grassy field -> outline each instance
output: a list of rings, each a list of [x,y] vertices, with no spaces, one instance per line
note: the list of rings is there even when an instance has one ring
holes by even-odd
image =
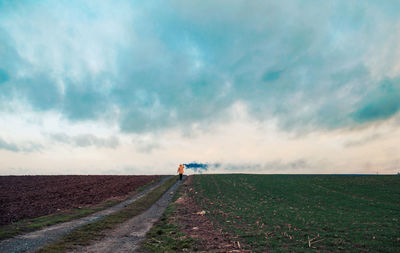
[[[266,250],[277,252],[295,251],[300,252],[314,251],[379,252],[400,252],[400,176],[325,176],[279,175],[201,175],[194,177],[194,188],[197,193],[193,195],[201,207],[207,211],[207,217],[212,220],[221,228],[239,240],[244,247],[259,252]]]

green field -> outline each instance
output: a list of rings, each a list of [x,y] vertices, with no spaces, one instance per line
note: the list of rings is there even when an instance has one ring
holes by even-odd
[[[194,176],[194,187],[197,192],[194,196],[201,207],[207,211],[207,216],[214,221],[217,226],[230,233],[242,243],[246,248],[259,252],[270,249],[274,252],[330,251],[363,252],[400,252],[400,176],[335,176],[281,175],[204,175]]]

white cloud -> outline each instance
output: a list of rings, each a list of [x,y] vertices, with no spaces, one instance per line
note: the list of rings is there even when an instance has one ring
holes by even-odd
[[[119,145],[108,149],[109,131],[81,134],[89,128],[80,128],[80,134],[75,130],[76,135],[64,135],[65,145],[55,142],[50,133],[57,133],[59,124],[54,124],[54,128],[46,128],[49,133],[42,133],[40,140],[44,145],[40,152],[23,153],[0,150],[1,161],[0,174],[24,174],[22,169],[17,173],[16,168],[25,168],[29,173],[38,174],[99,174],[103,173],[124,174],[128,173],[155,174],[174,174],[178,164],[195,161],[212,164],[220,164],[220,168],[210,167],[209,172],[277,173],[375,173],[377,169],[383,173],[396,173],[400,150],[396,140],[400,138],[400,131],[393,122],[385,122],[378,126],[352,130],[320,131],[300,136],[279,130],[275,122],[267,124],[254,121],[243,106],[236,105],[230,113],[236,115],[235,120],[213,126],[212,130],[196,129],[192,136],[183,135],[179,128],[157,133],[144,135],[115,133],[115,138],[119,140]],[[75,147],[78,136],[92,136],[89,143]],[[372,141],[367,141],[361,145],[347,145],[358,140],[367,140],[371,136],[378,136]],[[63,129],[74,129],[75,125],[63,122]],[[39,126],[26,122],[34,129]],[[24,126],[18,131],[24,131]]]

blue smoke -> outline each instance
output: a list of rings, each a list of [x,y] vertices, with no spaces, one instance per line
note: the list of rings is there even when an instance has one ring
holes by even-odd
[[[209,165],[207,164],[192,162],[193,163],[184,164],[184,166],[188,169],[190,169],[193,170],[196,174],[197,172],[201,174],[202,172],[203,174],[203,172],[208,170]]]

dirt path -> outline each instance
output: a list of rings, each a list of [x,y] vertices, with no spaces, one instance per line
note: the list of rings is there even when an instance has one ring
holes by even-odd
[[[74,251],[72,252],[94,252],[98,253],[129,252],[135,252],[139,247],[140,242],[144,239],[146,234],[157,220],[158,221],[170,202],[179,185],[187,178],[184,175],[184,180],[177,182],[150,208],[141,214],[133,218],[122,224],[115,229],[106,237],[102,240],[94,243],[93,244]]]
[[[22,235],[17,236],[13,238],[1,241],[0,242],[0,252],[5,253],[10,252],[14,253],[25,252],[34,252],[47,244],[55,241],[62,236],[83,225],[94,222],[110,214],[120,210],[126,206],[134,202],[138,199],[142,197],[155,188],[163,183],[172,176],[169,176],[162,179],[156,183],[146,188],[146,189],[125,201],[110,208],[104,210],[79,219],[63,223],[53,225],[41,230],[36,231]]]

